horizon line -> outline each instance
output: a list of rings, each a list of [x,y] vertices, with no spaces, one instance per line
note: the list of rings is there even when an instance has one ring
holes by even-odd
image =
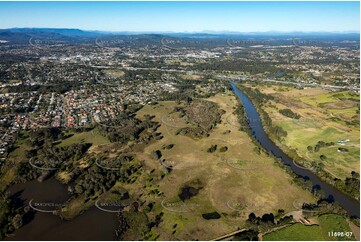
[[[223,33],[228,34],[239,34],[262,33],[317,33],[332,33],[336,34],[351,33],[360,34],[360,30],[345,30],[339,31],[341,30],[327,31],[319,30],[315,31],[301,30],[292,30],[288,31],[280,30],[255,31],[251,31],[229,30],[210,30],[188,31],[184,30],[184,31],[159,30],[151,30],[153,31],[145,30],[141,31],[123,30],[112,30],[92,29],[88,29],[63,27],[9,27],[0,29],[1,30],[24,29],[55,29],[53,30],[59,29],[76,30],[92,32],[96,32],[119,33],[123,32],[134,33],[157,33],[188,34],[219,34]]]

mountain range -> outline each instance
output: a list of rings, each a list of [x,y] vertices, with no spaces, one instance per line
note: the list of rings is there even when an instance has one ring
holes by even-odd
[[[76,29],[60,28],[11,28],[9,29],[0,29],[0,40],[11,42],[14,44],[23,44],[30,41],[28,40],[32,38],[47,40],[45,39],[51,39],[71,41],[80,41],[98,38],[100,37],[121,36],[152,35],[156,34],[156,35],[176,37],[181,38],[185,37],[188,38],[204,38],[202,39],[211,38],[251,39],[274,38],[313,38],[322,39],[331,37],[336,39],[343,38],[359,41],[360,37],[360,33],[344,32],[279,32],[275,31],[263,32],[249,32],[245,33],[226,31],[204,31],[197,33],[190,33],[186,32],[182,33],[168,32],[137,32],[121,31],[117,32],[101,31],[93,31]]]

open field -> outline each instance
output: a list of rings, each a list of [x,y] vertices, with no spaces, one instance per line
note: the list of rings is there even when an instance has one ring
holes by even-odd
[[[258,215],[271,212],[275,214],[278,209],[283,209],[287,212],[295,210],[291,203],[296,199],[300,199],[304,201],[313,201],[311,194],[290,183],[290,177],[280,168],[275,165],[273,160],[262,153],[258,154],[253,151],[255,146],[247,134],[238,130],[238,124],[226,120],[235,120],[231,116],[237,103],[236,98],[230,93],[218,95],[206,100],[218,103],[221,109],[227,111],[222,116],[222,123],[217,125],[210,133],[208,137],[195,139],[182,135],[176,135],[177,127],[181,124],[178,118],[176,128],[168,122],[162,122],[162,117],[168,116],[177,104],[171,101],[161,102],[154,106],[148,105],[139,111],[137,117],[141,119],[143,115],[148,114],[155,115],[154,120],[162,124],[158,130],[165,137],[146,147],[143,152],[137,153],[137,158],[144,161],[147,170],[164,171],[167,175],[153,187],[159,189],[163,195],[152,199],[156,202],[155,211],[164,213],[162,226],[155,229],[154,233],[160,234],[159,239],[168,239],[172,238],[184,240],[200,239],[208,240],[233,231],[242,226],[250,213],[254,212]],[[201,187],[198,194],[183,202],[178,198],[181,188],[186,185]],[[207,220],[202,217],[202,213],[208,213],[217,211],[222,217],[217,220]],[[151,158],[151,153],[155,150],[161,150],[162,154],[163,164]],[[217,150],[211,154],[206,150],[212,145],[217,145]],[[162,149],[163,145],[174,144],[172,149]],[[173,169],[168,175],[165,168],[172,165]],[[227,152],[220,152],[220,147],[228,147]],[[150,188],[151,184],[146,183],[146,193]],[[237,164],[241,159],[243,164]],[[166,119],[170,122],[174,119]],[[182,125],[188,125],[185,121]],[[173,226],[176,226],[175,233]]]
[[[354,236],[346,237],[348,236],[330,236],[329,232],[352,232],[345,218],[339,215],[333,214],[327,214],[318,217],[319,225],[306,226],[299,223],[293,225],[276,231],[265,235],[263,238],[264,241],[274,241],[278,240],[283,241],[287,240],[294,241],[303,241],[307,240],[316,241],[324,240],[328,241],[333,240],[355,240]]]
[[[108,139],[100,134],[98,128],[94,128],[93,130],[87,132],[75,133],[74,134],[74,135],[64,140],[62,140],[60,144],[57,145],[61,147],[64,146],[68,146],[72,144],[83,143],[91,143],[95,146],[106,144],[108,144],[110,143]]]
[[[306,226],[299,223],[292,225],[283,229],[267,234],[263,236],[263,240],[266,241],[317,241],[324,240],[320,226],[315,225],[311,226]]]
[[[313,161],[322,162],[326,170],[336,177],[342,179],[350,175],[351,171],[360,172],[359,164],[360,140],[359,135],[360,129],[358,124],[359,122],[358,106],[359,100],[359,94],[346,91],[338,92],[334,92],[317,88],[309,88],[302,90],[297,89],[293,87],[267,86],[263,86],[258,89],[262,92],[273,95],[277,100],[268,102],[264,109],[268,113],[274,124],[281,127],[287,131],[287,136],[283,142],[288,147],[296,149],[298,154],[308,162]],[[290,108],[295,113],[301,115],[301,119],[293,119],[280,114],[277,110]],[[321,147],[319,151],[308,151],[307,146],[315,146],[318,141],[329,142],[334,142],[334,145],[327,147]],[[340,140],[349,140],[342,145],[336,144]],[[340,152],[337,148],[346,148],[348,152]],[[323,160],[320,159],[321,154],[327,158]],[[346,122],[354,122],[354,125]]]
[[[112,69],[110,70],[104,70],[105,74],[108,76],[115,78],[119,78],[124,76],[124,72],[120,70]]]
[[[17,159],[17,160],[26,159],[26,155],[25,151],[31,147],[27,144],[27,139],[28,135],[26,131],[21,131],[19,137],[16,141],[15,146],[14,144],[15,149],[11,152],[9,153],[9,157]]]
[[[319,217],[320,226],[322,230],[323,237],[327,240],[355,240],[355,236],[346,237],[348,236],[334,237],[329,235],[329,232],[349,232],[353,231],[351,230],[349,225],[345,218],[339,215],[333,214],[326,214]]]

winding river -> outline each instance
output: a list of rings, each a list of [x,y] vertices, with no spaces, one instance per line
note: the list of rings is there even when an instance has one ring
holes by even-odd
[[[259,115],[255,107],[248,97],[241,92],[236,86],[235,82],[231,82],[230,84],[234,92],[241,100],[245,109],[246,114],[249,122],[252,133],[256,139],[268,152],[272,152],[275,156],[281,158],[286,165],[290,166],[293,171],[298,175],[302,177],[311,181],[314,186],[319,186],[324,192],[327,197],[331,196],[337,202],[347,211],[350,216],[355,216],[360,217],[360,206],[359,202],[355,199],[339,191],[329,184],[323,181],[309,170],[298,166],[294,164],[292,159],[291,159],[277,146],[271,141],[265,132]]]

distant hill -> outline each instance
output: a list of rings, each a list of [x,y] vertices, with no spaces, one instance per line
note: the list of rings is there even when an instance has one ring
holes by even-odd
[[[4,29],[0,30],[0,41],[7,41],[13,44],[28,44],[30,39],[37,40],[53,40],[66,42],[76,44],[76,43],[93,42],[98,38],[106,39],[115,37],[123,39],[125,41],[136,41],[144,44],[149,43],[159,43],[161,39],[165,37],[175,41],[173,38],[177,38],[180,45],[185,42],[191,42],[193,46],[195,41],[202,42],[197,45],[203,45],[207,41],[219,42],[220,43],[226,39],[276,39],[281,40],[297,38],[312,40],[334,40],[338,41],[345,40],[350,40],[359,42],[360,38],[360,33],[333,33],[321,32],[317,33],[295,32],[254,32],[244,33],[225,31],[221,32],[213,31],[206,31],[198,33],[193,33],[153,32],[132,32],[124,31],[120,32],[98,31],[90,31],[77,29],[57,28],[12,28],[10,29]]]
[[[69,29],[47,28],[13,28],[11,29],[4,29],[0,30],[0,40],[5,40],[10,42],[14,44],[26,44],[30,38],[39,39],[54,39],[67,41],[71,42],[85,40],[83,39],[95,38],[105,34],[100,32],[94,31],[85,31],[78,29]]]
[[[8,41],[14,44],[14,43],[18,44],[27,42],[27,41],[32,37],[25,33],[15,33],[11,31],[5,30],[0,30],[0,40],[3,40]]]
[[[97,31],[86,31],[78,29],[74,29],[50,28],[14,28],[10,29],[6,29],[14,33],[24,33],[32,35],[40,35],[47,34],[62,35],[70,37],[95,37],[101,35],[101,32]]]

